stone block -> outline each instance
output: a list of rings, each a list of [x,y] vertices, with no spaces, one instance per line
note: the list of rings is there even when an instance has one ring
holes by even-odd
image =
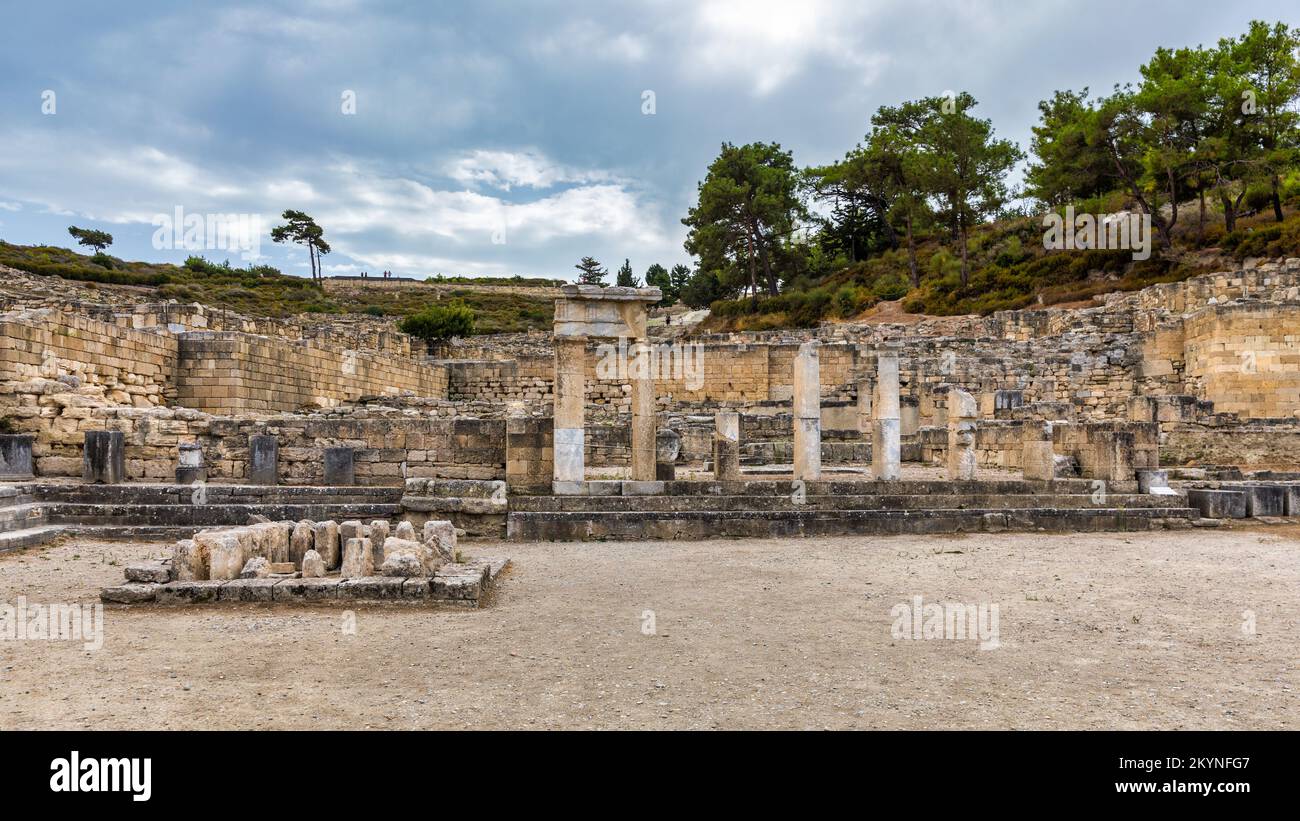
[[[406,580],[400,577],[372,576],[349,578],[340,582],[338,586],[338,594],[340,598],[367,600],[397,600],[403,597],[402,589]]]
[[[252,484],[261,485],[278,485],[278,439],[272,435],[251,435],[249,439],[248,481]]]
[[[1286,486],[1278,484],[1246,484],[1239,487],[1245,492],[1246,514],[1250,517],[1278,517],[1285,516],[1287,491]]]
[[[177,581],[205,581],[209,579],[209,559],[206,547],[202,547],[193,539],[179,540],[173,547],[171,564]]]
[[[305,577],[294,579],[286,579],[281,581],[272,588],[274,601],[309,601],[337,599],[340,580],[333,578],[311,577]]]
[[[28,434],[0,434],[0,480],[24,480],[33,478],[33,452],[32,447],[35,436]]]
[[[318,578],[324,576],[326,568],[323,560],[320,554],[313,549],[308,549],[304,554],[299,564],[303,578]]]
[[[324,479],[323,484],[327,486],[348,486],[355,485],[354,450],[349,447],[334,447],[325,449],[323,458],[324,464]]]
[[[222,581],[194,580],[178,581],[159,586],[157,593],[157,603],[162,604],[185,604],[208,603],[217,601],[220,588],[228,582]]]
[[[344,544],[343,555],[340,576],[347,579],[368,577],[374,575],[373,554],[373,548],[371,540],[366,538],[348,538]]]
[[[124,433],[117,431],[86,431],[84,435],[83,462],[83,481],[89,483],[118,484],[126,479],[125,447]]]
[[[1231,518],[1243,518],[1247,517],[1246,492],[1237,490],[1202,489],[1192,488],[1187,491],[1187,506],[1197,509],[1201,516],[1214,519]]]
[[[124,576],[129,581],[148,583],[163,584],[172,580],[172,568],[170,562],[156,561],[146,561],[126,566]]]
[[[150,583],[128,582],[121,585],[103,588],[100,597],[103,602],[129,604],[155,601],[160,585]]]
[[[273,600],[273,588],[285,580],[266,578],[241,578],[228,581],[218,590],[217,601],[222,602],[269,602]]]
[[[333,521],[317,522],[314,528],[314,548],[320,555],[327,571],[338,567],[341,559],[339,525]]]

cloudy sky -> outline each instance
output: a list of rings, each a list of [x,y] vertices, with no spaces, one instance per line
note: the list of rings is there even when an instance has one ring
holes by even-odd
[[[1251,18],[1294,19],[1279,2],[933,2],[929,0],[643,0],[639,2],[364,2],[360,0],[257,1],[245,5],[177,0],[6,2],[0,29],[0,239],[69,246],[68,224],[101,227],[115,235],[115,256],[181,262],[189,251],[154,248],[157,214],[262,214],[265,233],[285,208],[305,209],[320,221],[335,251],[325,259],[327,275],[392,270],[398,275],[465,274],[571,277],[578,257],[593,254],[612,270],[628,257],[639,276],[649,264],[687,262],[680,221],[721,142],[778,141],[804,166],[832,161],[861,139],[876,106],[952,90],[970,90],[999,132],[1026,147],[1038,102],[1060,87],[1103,89],[1134,78],[1156,46],[1205,44],[1242,32]],[[307,275],[306,253],[262,239],[260,255],[287,273]],[[349,91],[356,113],[343,113]]]

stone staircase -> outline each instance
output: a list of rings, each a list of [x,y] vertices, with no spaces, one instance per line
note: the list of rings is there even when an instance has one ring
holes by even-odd
[[[50,524],[46,507],[36,502],[26,487],[19,486],[0,486],[0,552],[38,545],[49,541],[64,532],[64,527]]]
[[[187,486],[172,484],[126,484],[104,485],[27,483],[0,487],[0,546],[8,520],[25,526],[12,528],[12,532],[36,536],[31,530],[43,526],[56,531],[112,537],[135,536],[184,537],[201,528],[245,523],[256,514],[272,520],[334,520],[390,518],[400,515],[402,487],[335,487],[224,485]]]
[[[1049,483],[1018,480],[981,480],[965,482],[913,481],[806,481],[800,489],[790,480],[727,482],[666,482],[648,489],[642,483],[590,483],[592,495],[552,496],[511,496],[507,524],[508,537],[514,540],[604,540],[703,539],[719,537],[774,537],[1022,531],[1090,532],[1147,530],[1156,527],[1188,527],[1199,518],[1183,496],[1160,496],[1123,492],[1094,495],[1094,484],[1086,480],[1059,480]]]

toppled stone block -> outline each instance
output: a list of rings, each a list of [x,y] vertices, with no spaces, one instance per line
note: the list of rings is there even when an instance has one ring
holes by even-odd
[[[303,579],[304,578],[315,578],[324,577],[326,569],[321,555],[315,550],[311,549],[304,554],[300,564]]]
[[[171,565],[175,573],[175,581],[205,581],[209,579],[209,559],[206,547],[202,547],[194,538],[177,541],[173,548]]]
[[[307,521],[300,521],[293,526],[290,536],[289,559],[297,568],[301,568],[303,558],[307,552],[314,550],[315,537],[314,530],[314,523]],[[320,559],[320,555],[317,551],[317,558]]]
[[[100,597],[103,602],[130,604],[154,601],[161,585],[136,582],[128,582],[121,585],[103,588]]]
[[[194,541],[199,545],[199,549],[208,555],[208,578],[212,580],[232,580],[238,578],[247,560],[245,543],[238,534],[232,531],[209,531],[196,534]]]
[[[285,576],[295,574],[296,568],[292,562],[271,562],[268,567],[269,575],[276,576]]]
[[[269,563],[266,558],[259,556],[255,556],[246,562],[240,573],[240,579],[264,578],[270,574]]]
[[[454,562],[457,543],[457,533],[453,523],[446,521],[428,521],[423,528],[423,540],[425,544],[435,548],[444,562]]]
[[[425,574],[425,568],[420,556],[410,553],[389,553],[380,570],[380,575],[406,578],[422,576]]]
[[[316,524],[314,528],[314,548],[319,554],[324,562],[326,570],[331,570],[339,566],[341,553],[340,546],[339,525],[333,521],[324,521]]]
[[[159,561],[155,560],[128,565],[125,569],[125,578],[129,581],[158,584],[163,584],[172,580],[172,568],[170,562]]]
[[[346,579],[370,577],[374,574],[372,543],[370,539],[353,537],[346,540],[344,547],[340,576]]]

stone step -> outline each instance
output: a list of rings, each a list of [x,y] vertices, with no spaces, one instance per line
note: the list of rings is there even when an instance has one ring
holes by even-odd
[[[1173,497],[1142,494],[1107,494],[1099,505],[1092,494],[1055,494],[807,495],[796,501],[793,496],[679,496],[657,495],[633,496],[529,496],[509,498],[510,512],[598,512],[745,511],[853,510],[1012,509],[1054,508],[1058,509],[1170,507]]]
[[[1192,508],[1174,507],[1129,509],[1107,508],[1075,509],[932,510],[918,511],[878,510],[831,511],[695,511],[649,512],[633,516],[623,512],[552,512],[510,513],[507,520],[508,538],[517,541],[655,540],[727,538],[774,538],[820,536],[929,534],[972,532],[1033,531],[1075,532],[1142,531],[1163,526],[1190,526],[1197,514]]]
[[[26,529],[42,526],[48,523],[47,510],[44,505],[27,503],[0,507],[0,533]]]
[[[380,518],[392,518],[400,515],[400,504],[311,504],[167,505],[53,503],[48,506],[49,520],[68,525],[110,526],[122,528],[190,528],[242,525],[252,516],[260,515],[274,521],[284,520],[341,521],[352,519],[367,521]]]
[[[38,527],[7,531],[0,534],[0,553],[43,544],[50,541],[66,532],[65,527],[54,525],[46,525]]]
[[[979,494],[990,495],[1031,495],[1054,493],[1091,495],[1099,485],[1091,479],[1060,479],[1048,482],[1013,479],[983,479],[966,481],[928,480],[877,481],[868,479],[824,479],[800,483],[806,495],[871,495],[926,496]],[[789,496],[796,490],[796,483],[788,479],[743,479],[732,481],[691,480],[665,481],[659,494],[673,496]],[[622,495],[621,486],[630,484],[616,480],[584,482],[589,495]],[[1134,493],[1137,489],[1136,481],[1124,482],[1109,482],[1102,485],[1108,493]]]
[[[333,504],[398,503],[403,492],[403,487],[309,486],[281,486],[209,484],[201,487],[205,504]],[[114,485],[55,484],[38,484],[30,486],[32,495],[42,501],[84,504],[192,505],[197,488],[192,485],[129,483]]]

